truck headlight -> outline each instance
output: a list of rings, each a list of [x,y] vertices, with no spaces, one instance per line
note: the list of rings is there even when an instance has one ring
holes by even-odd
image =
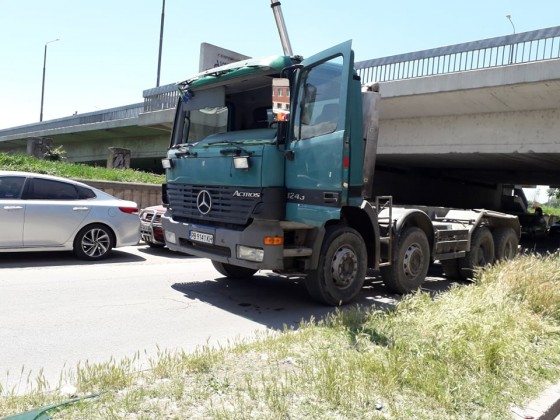
[[[255,248],[239,245],[237,247],[237,258],[240,259],[257,262],[262,262],[264,258],[264,249]]]
[[[162,167],[165,169],[171,169],[173,167],[173,163],[171,159],[167,158],[165,158],[161,160],[162,164]]]
[[[244,170],[248,170],[250,165],[249,164],[249,157],[247,156],[237,156],[233,158],[234,167],[237,169]]]

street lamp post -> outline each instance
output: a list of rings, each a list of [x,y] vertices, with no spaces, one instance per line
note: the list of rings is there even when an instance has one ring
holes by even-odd
[[[510,47],[510,57],[509,64],[513,64],[514,47],[513,41]],[[513,34],[515,35],[516,31],[515,26],[512,20],[511,15],[506,15],[506,17],[510,22],[512,26],[513,30]]]
[[[47,48],[47,44],[55,42],[60,40],[58,39],[54,39],[56,40],[49,41],[45,43],[44,52],[44,62],[43,66],[42,85],[41,101],[40,118],[40,122],[42,122],[43,118],[43,112],[44,96],[45,80],[46,66]]]
[[[506,17],[510,22],[512,26],[513,30],[513,34],[517,33],[516,32],[515,26],[512,20],[512,19],[511,15],[506,15]]]
[[[161,64],[162,52],[163,34],[164,30],[165,8],[165,0],[163,0],[162,7],[161,19],[160,32],[159,48],[158,61],[157,78],[157,82],[156,87],[160,87],[160,78]]]

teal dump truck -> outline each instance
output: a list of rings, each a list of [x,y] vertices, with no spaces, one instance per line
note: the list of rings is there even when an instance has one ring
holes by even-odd
[[[306,59],[291,55],[245,60],[203,72],[178,84],[180,92],[168,154],[163,163],[166,170],[166,184],[162,187],[166,212],[162,219],[167,246],[172,250],[210,259],[219,273],[230,278],[250,277],[260,270],[271,270],[280,275],[303,278],[311,298],[330,306],[351,302],[362,288],[368,269],[380,270],[386,287],[393,292],[406,293],[418,289],[424,281],[430,264],[438,260],[449,277],[470,278],[476,267],[515,256],[519,242],[520,226],[517,217],[493,211],[414,206],[400,207],[388,196],[376,197],[373,188],[378,127],[379,95],[375,86],[363,86],[353,67],[353,52],[350,40]]]

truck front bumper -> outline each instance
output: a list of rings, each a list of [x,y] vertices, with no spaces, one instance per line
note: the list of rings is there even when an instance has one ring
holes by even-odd
[[[283,245],[265,245],[264,238],[282,238],[282,244],[284,233],[278,222],[274,221],[255,221],[247,227],[241,230],[237,230],[175,221],[166,215],[161,218],[165,234],[165,241],[168,249],[229,264],[255,269],[261,269],[274,270],[283,268]]]

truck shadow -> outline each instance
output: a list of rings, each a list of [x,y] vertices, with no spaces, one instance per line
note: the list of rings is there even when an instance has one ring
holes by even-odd
[[[220,277],[211,280],[183,283],[175,283],[171,287],[182,294],[187,300],[197,300],[258,323],[274,330],[282,330],[286,328],[297,329],[300,324],[314,320],[319,320],[339,310],[349,310],[358,305],[365,308],[389,309],[394,307],[401,299],[401,295],[390,293],[384,286],[378,273],[371,273],[358,297],[350,304],[337,308],[323,305],[315,302],[309,298],[302,279],[296,279],[288,280],[269,272],[259,272],[259,274],[247,279],[237,280]],[[431,270],[422,290],[434,296],[449,289],[453,283],[441,277],[441,269],[435,265]]]
[[[520,245],[522,254],[528,254],[532,253],[534,254],[545,255],[555,253],[559,251],[560,247],[560,236],[551,236],[547,235],[545,236],[532,237],[526,238],[522,238]]]
[[[165,247],[152,247],[145,245],[140,245],[138,248],[138,252],[142,254],[154,256],[159,256],[167,258],[176,259],[195,258],[199,258],[188,254],[177,252],[172,251]]]

